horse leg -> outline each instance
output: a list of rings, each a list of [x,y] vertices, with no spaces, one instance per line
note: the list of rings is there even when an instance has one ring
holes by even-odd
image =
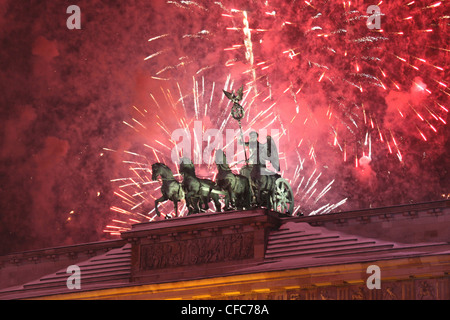
[[[192,199],[188,199],[190,200],[186,200],[186,202],[188,206],[188,214],[186,215],[191,215],[195,213],[194,209],[195,205],[194,207],[194,200]]]
[[[203,209],[205,212],[209,209],[208,201],[209,203],[210,199],[208,196],[201,196],[201,200],[204,206]]]
[[[196,193],[192,190],[188,190],[185,194],[185,198],[187,209],[188,207],[188,214],[186,215],[191,215],[197,213],[196,205],[195,203],[196,199],[193,196],[194,193]]]
[[[201,197],[193,197],[192,195],[191,199],[193,208],[193,213],[196,214],[200,213],[201,209],[201,201],[202,201]]]
[[[222,190],[224,191],[225,195],[225,205],[224,210],[227,211],[231,210],[232,203],[232,197],[231,199],[232,193],[231,187],[228,183],[227,185],[222,185]]]
[[[242,201],[241,199],[237,199],[236,204],[236,208],[238,211],[242,211],[243,210],[243,206]]]
[[[229,200],[230,198],[228,192],[225,192],[224,203],[225,201],[224,211],[226,211],[230,210],[230,202],[229,204],[230,200]]]
[[[179,201],[175,200],[172,202],[174,203],[175,217],[178,217],[178,202]]]
[[[213,198],[214,203],[216,211],[217,212],[221,212],[221,205],[219,201],[219,197],[218,195],[214,195]]]
[[[258,190],[257,202],[259,207],[262,207],[263,206],[262,199],[262,191],[260,187]]]
[[[165,201],[165,197],[163,196],[155,200],[155,211],[158,217],[160,217],[160,213],[158,209],[158,204],[161,202]]]
[[[252,192],[251,194],[252,189],[250,184],[248,180],[245,183],[245,192],[244,190],[245,197],[243,203],[243,207],[244,205],[245,209],[250,209],[251,205],[251,198]]]
[[[205,196],[207,197],[204,197],[205,202],[204,205],[205,205],[204,210],[207,211],[209,210],[209,202],[211,201],[211,197],[209,196]]]
[[[189,215],[193,214],[193,209],[192,200],[186,200],[188,210],[188,214],[186,215]]]
[[[192,196],[193,195],[193,191],[187,191],[185,195],[185,199],[188,206],[188,215],[195,213],[194,211],[195,207],[194,204],[194,200]]]
[[[257,190],[258,190],[256,185],[255,185],[253,181],[250,185],[251,198],[251,202],[254,208],[258,206],[257,194]]]
[[[229,185],[229,189],[228,191],[230,199],[231,205],[234,209],[236,205],[236,196],[232,188],[231,189],[231,185]]]
[[[195,198],[194,205],[195,203],[194,212],[195,213],[197,214],[201,212],[201,203],[202,201],[201,197],[195,197],[194,200]]]
[[[241,191],[237,194],[236,209],[240,211],[244,210],[245,207],[246,209],[246,200],[248,197],[248,193],[244,192],[246,191],[245,188],[243,190],[239,190]]]

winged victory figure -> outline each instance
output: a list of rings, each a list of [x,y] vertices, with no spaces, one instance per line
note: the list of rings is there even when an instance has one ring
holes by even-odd
[[[242,100],[243,96],[243,86],[242,86],[237,90],[236,94],[233,92],[231,92],[231,93],[224,90],[223,91],[227,98],[231,100],[233,103],[238,104],[239,104],[239,101]]]

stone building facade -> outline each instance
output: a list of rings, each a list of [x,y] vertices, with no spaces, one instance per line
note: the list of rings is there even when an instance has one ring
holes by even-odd
[[[0,257],[0,299],[151,299],[230,300],[450,300],[450,200],[435,202],[397,206],[306,217],[286,217],[264,209],[257,209],[243,212],[207,213],[167,220],[133,225],[132,230],[120,234],[122,239],[12,254]],[[71,275],[66,269],[70,264],[80,267],[80,289],[68,289],[67,282]],[[379,270],[380,285],[377,289],[368,284],[375,274],[369,271],[372,265]]]

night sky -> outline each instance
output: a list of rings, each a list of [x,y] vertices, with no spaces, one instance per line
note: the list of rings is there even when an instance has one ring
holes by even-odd
[[[66,9],[70,3],[66,1],[2,1],[0,9],[1,49],[1,165],[0,173],[1,181],[1,247],[0,252],[4,253],[13,251],[98,240],[103,236],[101,231],[107,219],[112,194],[109,181],[115,174],[115,163],[110,159],[102,159],[99,155],[104,147],[126,143],[126,128],[122,123],[132,105],[141,102],[142,96],[141,91],[150,89],[151,83],[146,83],[145,46],[156,14],[149,1],[141,1],[135,10],[125,6],[119,1],[91,1],[79,2],[82,20],[81,30],[69,30],[66,26]]]
[[[208,89],[215,80],[217,100],[229,72],[238,84],[245,81],[242,72],[249,65],[244,53],[236,54],[236,65],[230,68],[224,65],[231,60],[224,49],[236,43],[243,44],[242,36],[225,36],[226,26],[234,26],[222,16],[223,10],[218,4],[212,10],[179,1],[75,1],[4,1],[0,1],[0,107],[0,254],[40,248],[111,239],[103,230],[112,217],[110,207],[118,204],[112,179],[129,175],[122,152],[106,152],[104,148],[151,153],[142,145],[158,138],[167,144],[168,138],[154,124],[156,115],[165,116],[163,102],[158,109],[154,101],[164,101],[164,89],[176,93],[176,80],[184,93],[192,92],[192,76],[203,68],[209,67],[203,72]],[[342,75],[347,60],[327,56],[321,63],[330,65],[323,81],[320,77],[323,72],[301,71],[314,68],[310,61],[320,61],[319,46],[304,45],[305,61],[293,67],[276,60],[279,67],[270,72],[270,84],[274,96],[281,95],[288,85],[302,89],[295,104],[311,106],[307,113],[298,112],[294,103],[279,99],[275,109],[288,132],[280,147],[293,167],[286,175],[293,173],[297,156],[294,150],[302,138],[315,147],[317,162],[313,164],[324,169],[322,188],[334,178],[335,183],[327,195],[333,202],[348,197],[345,210],[438,200],[450,193],[449,174],[449,126],[433,120],[430,112],[426,120],[437,128],[437,132],[427,131],[427,142],[419,135],[427,125],[416,119],[400,123],[399,111],[413,113],[412,108],[426,114],[425,105],[448,124],[448,113],[435,106],[448,106],[449,84],[448,61],[448,20],[438,20],[449,7],[448,2],[443,1],[442,7],[430,9],[430,19],[420,18],[411,29],[426,29],[431,22],[436,28],[432,36],[410,33],[407,41],[391,43],[389,48],[399,47],[398,55],[418,56],[420,46],[429,43],[447,50],[423,50],[433,63],[440,65],[443,69],[418,72],[402,64],[400,60],[381,54],[383,72],[404,76],[401,90],[392,90],[394,81],[385,80],[389,89],[379,95],[380,86],[367,86],[374,95],[361,97],[348,82],[341,85],[335,80]],[[366,131],[359,128],[350,130],[352,113],[361,115],[361,109],[346,107],[336,111],[336,122],[342,126],[337,137],[348,140],[349,161],[343,161],[343,151],[336,151],[326,114],[330,101],[334,104],[366,104],[387,138],[391,128],[401,145],[402,161],[387,151],[385,141],[376,142],[377,130],[373,134],[373,152],[370,164],[360,161],[358,169],[353,164],[354,157],[361,158],[363,148],[354,147],[364,140]],[[256,60],[281,54],[282,46],[303,34],[307,42],[309,33],[280,31],[278,37],[261,37],[261,47],[253,46]],[[134,106],[148,111],[145,121],[146,131],[141,135],[122,122],[137,116]],[[81,9],[81,30],[70,30],[66,27],[67,7],[76,3]],[[249,7],[249,19],[266,10],[257,2],[224,2],[223,7]],[[275,1],[291,20],[304,14],[308,17],[317,15],[304,5],[292,9]],[[414,90],[416,83],[425,83],[434,94],[425,97]],[[203,120],[206,125],[217,126],[213,119],[223,110],[212,110]],[[172,35],[149,43],[148,39],[164,34]],[[270,23],[261,18],[258,28],[264,29]],[[144,60],[158,50],[166,50],[155,58]],[[177,66],[152,78],[167,65]],[[366,54],[363,50],[356,55],[354,46],[347,49],[358,57]],[[339,53],[340,42],[335,40],[333,49]],[[156,77],[177,79],[173,81],[160,81]],[[313,165],[310,158],[305,164],[312,171]],[[188,112],[192,117],[194,107],[187,105]],[[406,50],[408,46],[417,48],[417,52]],[[305,123],[306,116],[316,120]],[[379,72],[376,67],[366,74]],[[308,148],[301,151],[308,158]],[[380,103],[377,109],[369,103]],[[176,124],[170,123],[169,128],[176,129]],[[362,59],[361,68],[369,61]],[[258,79],[266,86],[269,82]]]

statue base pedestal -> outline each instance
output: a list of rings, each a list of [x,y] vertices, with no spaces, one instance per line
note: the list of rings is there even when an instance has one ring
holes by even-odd
[[[122,233],[122,238],[132,244],[131,267],[131,281],[144,282],[148,281],[157,282],[209,277],[217,275],[232,275],[235,269],[242,270],[243,266],[253,266],[263,261],[269,232],[279,227],[281,223],[278,214],[264,209],[256,209],[243,212],[232,212],[220,214],[214,213],[206,213],[161,221],[135,224],[130,231]]]

